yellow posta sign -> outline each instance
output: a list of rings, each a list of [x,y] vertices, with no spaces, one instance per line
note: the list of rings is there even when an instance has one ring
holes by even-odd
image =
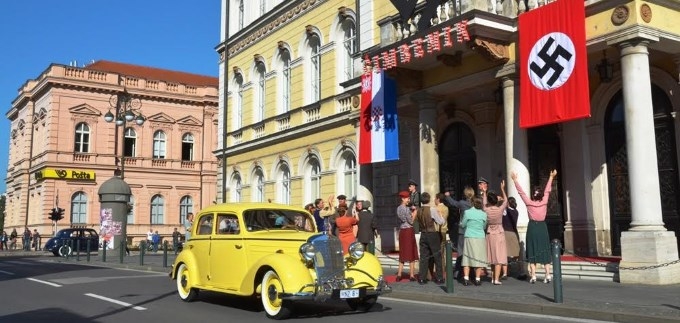
[[[95,181],[95,171],[89,170],[60,169],[56,169],[46,168],[46,169],[36,172],[35,175],[36,180],[51,179],[67,179],[80,180]]]

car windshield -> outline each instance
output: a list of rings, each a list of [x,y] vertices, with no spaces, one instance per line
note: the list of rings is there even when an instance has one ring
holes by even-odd
[[[259,209],[257,210],[248,210],[244,212],[244,220],[247,230],[247,231],[276,230],[314,231],[313,220],[308,212],[276,209]]]

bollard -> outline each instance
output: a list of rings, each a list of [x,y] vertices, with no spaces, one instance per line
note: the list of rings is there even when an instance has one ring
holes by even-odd
[[[126,241],[120,241],[120,250],[119,261],[121,264],[125,261],[124,260],[126,245]]]
[[[143,266],[144,263],[143,259],[145,254],[146,248],[146,243],[143,239],[140,243],[140,248],[139,265],[142,266]]]
[[[452,256],[452,242],[447,240],[446,247],[446,283],[447,293],[453,293],[454,291],[454,284]]]
[[[374,255],[375,255],[375,241],[371,241],[368,243],[367,250],[368,252]]]
[[[76,261],[80,262],[80,245],[81,241],[79,238],[76,242]]]
[[[91,246],[92,240],[90,239],[87,240],[86,250],[87,254],[86,257],[86,261],[89,262],[90,262],[90,258]]]
[[[168,257],[168,241],[164,241],[163,246],[163,268],[165,268],[167,267]]]
[[[561,264],[561,244],[559,239],[553,239],[552,242],[552,251],[553,273],[553,277],[554,301],[556,303],[563,303],[562,283]]]
[[[106,251],[107,247],[106,246],[107,244],[107,240],[103,240],[102,245],[103,245],[102,252],[102,262],[106,262]]]

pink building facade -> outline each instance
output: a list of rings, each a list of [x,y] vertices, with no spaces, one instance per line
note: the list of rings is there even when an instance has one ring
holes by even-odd
[[[73,226],[85,226],[98,230],[100,223],[100,206],[98,192],[100,185],[117,173],[117,162],[123,166],[125,180],[132,189],[127,232],[136,244],[151,228],[167,238],[176,227],[181,233],[186,212],[195,212],[215,201],[217,160],[212,153],[216,148],[218,105],[218,78],[107,61],[98,61],[84,67],[77,67],[52,64],[37,78],[23,84],[6,117],[11,121],[10,134],[6,200],[5,231],[10,232],[15,227],[20,234],[25,227],[36,229],[45,237],[51,235],[55,229],[48,213],[55,207],[64,208],[64,219],[57,222],[56,230]],[[115,122],[106,122],[104,116],[109,112],[116,113],[116,99],[125,92],[135,101],[134,112],[143,116],[144,122],[140,125],[133,121],[117,126]]]

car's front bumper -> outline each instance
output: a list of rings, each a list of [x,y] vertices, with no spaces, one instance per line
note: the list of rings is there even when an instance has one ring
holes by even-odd
[[[280,293],[280,298],[284,300],[303,300],[320,301],[349,299],[347,298],[341,298],[340,293],[341,289],[335,288],[325,288],[321,286],[314,285],[315,292]],[[359,296],[356,298],[363,298],[371,296],[376,296],[391,292],[391,288],[387,284],[383,277],[381,275],[378,279],[376,286],[368,287],[350,287],[346,289],[359,289]]]

